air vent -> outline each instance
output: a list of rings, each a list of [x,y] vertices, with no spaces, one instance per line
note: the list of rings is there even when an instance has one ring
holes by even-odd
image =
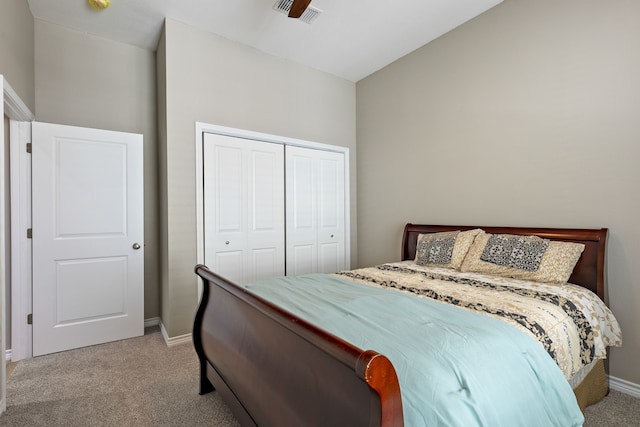
[[[312,6],[308,6],[308,7],[298,20],[300,20],[306,23],[311,24],[319,15],[322,11]],[[288,15],[294,0],[279,0],[274,4],[273,9],[278,11],[286,15]]]

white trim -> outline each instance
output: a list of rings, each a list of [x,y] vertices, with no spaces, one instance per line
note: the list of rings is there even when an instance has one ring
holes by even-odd
[[[344,151],[344,165],[345,169],[344,182],[345,199],[344,203],[345,221],[345,231],[344,235],[345,243],[345,270],[351,270],[351,238],[350,240],[351,230],[350,226],[351,220],[351,214],[350,207],[351,203],[350,194],[350,161],[349,150]]]
[[[32,357],[32,326],[27,324],[26,319],[31,310],[32,304],[32,279],[31,258],[32,240],[26,237],[26,230],[31,227],[31,162],[30,155],[26,151],[26,143],[31,142],[31,122],[20,122],[11,120],[10,125],[11,198],[11,231],[12,235],[11,246],[11,329],[13,360],[17,361]]]
[[[293,138],[241,129],[209,124],[200,122],[196,122],[196,143],[202,142],[202,138],[201,134],[204,132],[248,139],[259,141],[290,145],[321,150],[339,152],[344,153],[349,151],[349,148]]]
[[[204,197],[203,178],[203,155],[204,133],[211,133],[273,143],[343,153],[345,162],[345,263],[346,269],[351,269],[351,253],[350,226],[351,220],[350,203],[350,169],[349,148],[275,135],[228,127],[199,122],[195,122],[196,162],[195,166],[196,188],[196,220],[197,254],[196,261],[198,265],[204,263],[204,210],[203,201]],[[198,302],[202,291],[202,284],[197,278],[198,282]]]
[[[11,349],[7,349],[5,352],[5,360],[8,361],[12,361],[12,351]]]
[[[615,377],[609,375],[609,385],[611,389],[627,394],[636,398],[640,398],[640,385],[632,382]]]
[[[145,328],[159,325],[160,323],[160,318],[158,317],[152,317],[154,318],[149,318],[144,320],[144,326]]]
[[[169,338],[166,330],[162,322],[159,323],[161,333],[166,345],[169,347],[181,344],[188,343],[192,343],[192,335],[191,333]]]
[[[3,89],[2,87],[4,102],[3,100],[4,108],[4,114],[12,120],[23,121],[30,121],[34,120],[35,116],[17,94],[10,85],[7,80],[3,79],[2,75],[0,75],[0,79],[4,80]]]
[[[12,143],[17,126],[21,129],[30,125],[30,121],[34,120],[35,116],[22,100],[4,77],[0,74],[0,84],[3,97],[3,102],[0,108],[0,117],[6,115],[10,120],[10,144]],[[19,178],[15,178],[14,170],[14,148],[10,145],[11,179],[11,205],[12,231],[14,222],[22,221],[25,217],[17,217],[14,208],[14,193],[19,185],[23,184]],[[20,314],[22,306],[14,307],[13,301],[6,301],[4,297],[7,284],[5,283],[3,276],[0,288],[2,295],[0,299],[0,312],[3,318],[6,318],[6,307],[11,303],[12,323],[14,315],[19,315],[26,325],[26,312]],[[11,336],[13,349],[9,350],[12,360],[19,360],[21,353],[20,343],[27,341],[31,343],[30,335],[26,335],[24,331],[17,336],[13,334],[13,325]],[[15,260],[30,266],[30,250],[27,255],[28,259],[23,259],[19,254],[15,254],[12,244],[12,271],[11,286],[12,294],[16,293],[21,294],[25,288],[18,290],[13,282]],[[2,374],[2,381],[0,394],[3,398],[0,402],[0,414],[6,409],[6,371],[3,363]],[[0,261],[0,270],[4,271],[6,243],[4,235],[1,240]],[[6,351],[6,325],[3,324],[1,351]],[[4,195],[0,204],[0,208],[4,213]],[[30,283],[21,283],[30,292]],[[4,175],[4,166],[0,166],[0,174]],[[15,125],[17,121],[27,122],[27,124]],[[4,231],[4,219],[0,221],[0,225]],[[1,133],[4,137],[3,125],[0,125]],[[17,341],[19,349],[15,347]],[[16,184],[15,179],[20,180]]]
[[[5,352],[6,348],[6,325],[6,308],[8,303],[6,300],[6,282],[5,278],[6,258],[7,237],[5,235],[5,205],[4,182],[5,167],[4,164],[4,145],[6,145],[4,128],[4,115],[5,101],[0,107],[0,115],[3,119],[0,123],[0,135],[2,135],[3,147],[0,153],[0,181],[2,184],[0,186],[0,330],[0,353]],[[6,363],[2,363],[0,367],[0,414],[4,413],[6,409]],[[0,90],[4,93],[4,77],[0,76]],[[4,99],[7,96],[3,95]]]
[[[196,260],[197,264],[204,264],[204,206],[203,202],[204,196],[203,146],[204,142],[204,132],[209,129],[209,125],[199,122],[195,122],[195,138],[196,150],[195,157],[196,162],[195,166],[196,186],[196,221],[197,255]],[[198,295],[201,295],[201,284],[198,280]]]
[[[4,117],[5,115],[11,120],[16,120],[29,121],[35,119],[33,114],[6,80],[0,73],[0,91],[3,95],[3,101],[0,107],[0,115],[3,119],[0,125],[0,133],[3,139],[3,148],[0,154],[0,176],[4,177],[5,170],[4,163],[4,143]],[[4,275],[6,265],[6,253],[8,246],[7,236],[5,236],[5,199],[4,184],[0,188],[0,270],[1,274],[0,281],[0,317],[2,320],[0,336],[0,354],[6,351],[6,341],[7,337],[6,324],[6,308],[9,303],[5,298],[7,285]],[[6,363],[2,363],[0,369],[0,415],[6,410]]]

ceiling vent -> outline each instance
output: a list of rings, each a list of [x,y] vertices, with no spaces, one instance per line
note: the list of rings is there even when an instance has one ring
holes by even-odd
[[[304,13],[297,19],[309,24],[311,24],[319,15],[322,11],[312,6],[308,6]],[[274,4],[273,9],[278,11],[286,15],[288,15],[294,0],[279,0]]]

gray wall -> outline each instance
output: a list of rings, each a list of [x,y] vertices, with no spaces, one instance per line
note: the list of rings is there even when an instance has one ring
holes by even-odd
[[[162,215],[166,215],[166,243],[166,252],[162,256],[168,267],[163,273],[163,304],[162,319],[170,337],[190,333],[197,299],[197,283],[193,269],[196,262],[195,185],[195,142],[194,123],[197,121],[347,147],[350,149],[351,167],[352,256],[355,261],[356,226],[355,185],[356,138],[355,127],[355,83],[282,59],[169,19],[165,23],[165,46],[160,46],[166,53],[166,155],[161,164],[161,174],[166,172],[162,200]]]
[[[145,284],[144,306],[146,320],[160,315],[158,212],[158,192],[157,179],[158,167],[155,62],[155,52],[85,34],[37,19],[35,23],[35,55],[36,121],[137,133],[144,134],[144,160],[145,260],[144,264]]]
[[[507,0],[491,10],[357,83],[358,205],[359,265],[369,265],[399,258],[400,236],[404,223],[455,224],[609,228],[608,265],[609,302],[623,329],[623,348],[611,350],[611,375],[640,385],[640,309],[640,228],[639,224],[640,152],[640,37],[640,2],[628,0],[601,2],[574,0]]]
[[[34,66],[34,20],[26,0],[1,0],[0,5],[0,72],[31,111],[35,113]]]

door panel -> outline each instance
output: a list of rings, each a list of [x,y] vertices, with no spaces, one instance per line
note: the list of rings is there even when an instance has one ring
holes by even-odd
[[[237,284],[243,283],[245,279],[244,270],[244,251],[239,250],[231,251],[228,250],[224,251],[219,251],[211,256],[209,265],[215,266],[217,273],[229,280]]]
[[[122,235],[126,234],[127,209],[126,190],[127,179],[126,160],[127,152],[126,145],[109,142],[105,143],[88,140],[77,140],[57,138],[55,155],[58,163],[55,173],[56,184],[53,197],[56,222],[55,230],[58,238],[74,238],[79,236]],[[76,203],[79,199],[85,203]]]
[[[250,271],[250,275],[248,278],[248,282],[253,282],[264,279],[281,275],[283,269],[279,255],[280,250],[276,247],[269,248],[253,249],[251,252]]]
[[[240,285],[263,278],[284,274],[284,157],[282,145],[255,141],[216,134],[205,134],[203,150],[204,190],[204,262],[214,271]]]
[[[33,122],[32,126],[33,282],[33,356],[142,335],[144,331],[143,302],[144,283],[142,141],[142,135]]]
[[[331,273],[345,269],[345,221],[344,154],[332,152],[318,152],[318,158],[318,211],[318,244],[319,248],[318,273]]]
[[[284,156],[282,146],[263,142],[247,141],[247,147],[251,160],[248,173],[249,186],[248,191],[248,219],[247,248],[253,254],[248,256],[255,261],[259,256],[264,262],[251,264],[249,281],[254,281],[256,277],[264,278],[284,274],[284,174]],[[269,267],[266,263],[266,256],[267,252],[273,261]]]
[[[287,253],[287,275],[297,275],[311,273],[317,269],[316,250],[315,244],[288,244],[287,245],[288,250]]]
[[[321,272],[325,272],[330,273],[339,271],[344,269],[344,262],[340,260],[340,255],[341,251],[337,243],[325,243],[319,244],[318,257],[318,270]]]
[[[287,220],[287,275],[295,275],[317,272],[317,224],[316,191],[315,151],[303,148],[286,146],[286,198]]]
[[[57,315],[56,324],[59,325],[85,321],[96,320],[125,315],[126,274],[127,262],[126,257],[111,257],[106,258],[67,260],[56,263],[56,286]],[[77,300],[82,300],[84,304],[78,305]],[[93,277],[87,282],[86,277]]]
[[[311,273],[332,273],[345,268],[345,201],[344,155],[340,153],[299,147],[286,147],[287,212],[287,275]]]
[[[246,202],[241,190],[245,187],[243,152],[241,147],[228,144],[224,145],[214,143],[205,139],[203,160],[205,165],[204,172],[204,186],[205,190],[204,205],[205,231],[205,262],[212,270],[237,283],[244,282],[245,253],[244,235],[246,232],[246,224],[243,219],[246,215]]]
[[[338,172],[339,168],[338,159],[323,159],[319,160],[318,164],[319,176],[317,181],[318,187],[318,199],[319,229],[326,229],[337,228],[343,215],[339,207],[341,200],[341,189],[339,186],[339,179]]]

